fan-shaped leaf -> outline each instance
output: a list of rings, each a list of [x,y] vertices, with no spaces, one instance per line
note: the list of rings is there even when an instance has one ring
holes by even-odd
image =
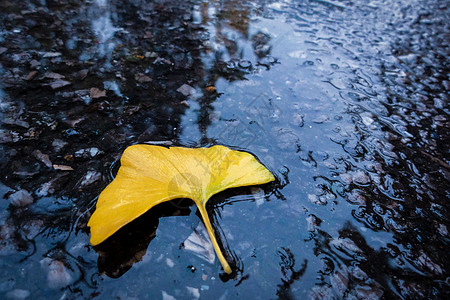
[[[122,227],[140,216],[157,204],[178,198],[191,198],[196,204],[200,212],[222,266],[227,273],[232,272],[219,248],[206,209],[206,203],[213,195],[229,188],[262,184],[275,180],[271,173],[249,153],[229,149],[223,146],[215,146],[208,148],[192,148],[174,147],[168,148],[150,145],[133,145],[126,149],[121,159],[121,166],[115,179],[100,194],[95,211],[88,224],[91,229],[91,244],[97,245],[109,237]]]

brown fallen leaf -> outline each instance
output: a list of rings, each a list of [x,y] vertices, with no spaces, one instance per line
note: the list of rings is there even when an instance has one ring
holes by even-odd
[[[73,171],[74,169],[72,167],[65,165],[60,165],[54,164],[53,167],[55,170],[69,171]]]
[[[57,80],[65,78],[65,76],[58,73],[50,72],[48,72],[44,74],[44,78],[57,79]]]
[[[95,87],[90,89],[90,97],[91,99],[95,99],[99,98],[106,97],[106,92],[105,90],[101,90]]]
[[[135,76],[135,80],[141,83],[150,82],[153,80],[148,76],[142,73],[137,73]]]
[[[26,81],[32,80],[36,75],[37,73],[37,71],[31,71],[25,78]]]
[[[35,69],[36,68],[40,66],[41,64],[40,62],[34,59],[30,61],[30,64],[31,68]]]
[[[216,87],[214,86],[209,86],[204,89],[206,90],[211,93],[216,92]]]
[[[53,82],[50,85],[52,89],[58,89],[60,88],[71,84],[72,83],[67,81],[61,80],[57,80]]]

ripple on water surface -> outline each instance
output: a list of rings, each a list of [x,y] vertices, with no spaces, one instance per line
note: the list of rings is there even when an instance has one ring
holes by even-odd
[[[119,1],[97,0],[87,4],[82,1],[0,3],[6,13],[1,16],[0,154],[2,209],[0,215],[1,295],[11,298],[80,297],[113,298],[299,298],[445,298],[448,294],[448,207],[450,172],[448,157],[449,40],[448,5],[443,1],[255,1]],[[152,210],[102,246],[92,249],[86,225],[98,195],[117,172],[118,159],[127,145],[145,142],[161,145],[205,146],[219,143],[253,153],[278,177],[278,183],[260,188],[244,188],[222,193],[210,201],[209,210],[235,272],[230,277],[222,275],[201,223],[189,201],[178,200]]]

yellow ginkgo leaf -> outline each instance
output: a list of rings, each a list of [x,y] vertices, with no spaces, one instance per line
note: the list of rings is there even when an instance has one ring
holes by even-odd
[[[91,243],[96,246],[112,235],[122,227],[140,216],[156,205],[160,203],[178,198],[189,198],[194,201],[200,212],[216,252],[225,272],[231,273],[231,270],[219,247],[206,210],[206,203],[214,195],[226,189],[267,183],[275,179],[271,173],[249,153],[233,150],[223,146],[215,146],[208,148],[194,148],[172,147],[168,148],[151,145],[132,145],[125,150],[121,159],[121,166],[115,179],[100,194],[95,210],[88,224],[91,229]]]

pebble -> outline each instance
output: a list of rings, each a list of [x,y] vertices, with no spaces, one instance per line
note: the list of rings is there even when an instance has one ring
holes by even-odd
[[[175,264],[170,258],[166,258],[166,263],[168,267],[173,268]]]
[[[187,84],[184,84],[176,90],[185,96],[189,96],[194,94],[195,93],[195,89],[191,86]]]
[[[97,171],[88,171],[84,177],[83,178],[81,182],[81,186],[86,186],[91,184],[101,179],[101,173]]]
[[[48,72],[44,74],[44,78],[55,79],[57,80],[65,78],[66,77],[62,75],[57,73],[52,72]]]
[[[329,117],[325,115],[322,115],[318,117],[313,120],[314,123],[321,124],[327,121],[329,121]]]
[[[325,199],[314,194],[308,194],[308,199],[311,203],[322,206],[327,204],[327,201]]]
[[[53,165],[49,158],[50,157],[46,154],[44,154],[39,150],[34,150],[32,153],[34,157],[46,165],[47,167],[52,168]]]
[[[41,266],[47,273],[47,280],[48,286],[52,289],[58,289],[66,287],[74,282],[75,280],[63,262],[46,257],[40,261]]]
[[[84,116],[76,119],[65,119],[61,121],[63,122],[71,127],[75,127],[78,124],[84,120],[85,120],[85,117]]]
[[[37,219],[35,220],[31,220],[25,223],[26,224],[21,224],[21,229],[24,235],[27,239],[32,240],[39,234],[44,226],[44,222],[41,220]]]
[[[180,105],[182,105],[188,108],[190,107],[190,105],[188,101],[184,100],[180,102]]]
[[[306,218],[307,224],[307,230],[311,232],[316,230],[317,227],[321,225],[319,224],[322,222],[319,218],[312,214]]]
[[[94,87],[90,89],[90,98],[92,99],[96,99],[104,97],[106,97],[106,92],[105,90],[101,90],[95,87]]]
[[[162,291],[162,299],[165,300],[176,300],[176,298],[164,291]]]
[[[335,170],[339,168],[335,165],[335,164],[327,162],[322,163],[324,164],[324,166],[332,170]]]
[[[432,261],[430,257],[422,251],[421,250],[421,254],[417,259],[417,264],[423,268],[427,269],[435,274],[439,275],[443,274],[443,270],[442,269],[439,265]]]
[[[288,149],[293,150],[297,149],[298,141],[299,143],[299,138],[295,132],[289,129],[277,127],[276,127],[272,129],[272,134],[275,136],[277,144],[278,147],[284,150]]]
[[[396,57],[401,61],[408,64],[412,64],[416,62],[418,58],[418,55],[413,53],[412,53]]]
[[[17,207],[21,207],[26,206],[32,204],[34,200],[31,194],[27,191],[23,189],[22,189],[18,191],[9,196],[9,200],[11,204]]]
[[[3,124],[13,125],[21,127],[28,129],[30,127],[29,123],[23,120],[16,118],[4,118],[2,121]]]
[[[56,89],[58,89],[71,84],[71,82],[63,80],[57,80],[53,82],[50,85],[51,88],[55,90]]]
[[[23,300],[29,297],[31,293],[30,292],[30,291],[22,289],[15,289],[11,291],[10,290],[7,294],[6,292],[6,298],[9,299],[19,300]]]
[[[356,295],[357,299],[381,299],[384,293],[378,285],[369,285],[367,286],[358,287],[354,290],[356,290]]]
[[[349,184],[351,184],[353,181],[353,176],[351,174],[347,173],[344,173],[340,174],[340,177],[344,183]]]
[[[54,191],[54,182],[52,179],[51,181],[44,183],[37,189],[36,194],[41,197],[46,196],[53,193]]]
[[[351,239],[347,238],[342,238],[344,239],[339,238],[331,241],[330,244],[331,245],[338,249],[353,253],[362,253],[362,251]]]
[[[188,292],[192,297],[192,299],[199,299],[200,297],[200,292],[198,288],[197,288],[186,286],[186,288],[188,291]]]
[[[137,73],[135,76],[135,80],[141,83],[150,82],[153,80],[148,76],[142,73]]]
[[[33,70],[34,69],[40,66],[41,64],[40,62],[34,59],[30,61],[30,66]]]
[[[349,269],[351,273],[352,276],[357,279],[363,281],[368,279],[368,275],[359,267],[358,266],[354,266]]]
[[[370,183],[370,179],[365,172],[361,171],[358,171],[353,174],[353,179],[355,183],[363,185]]]
[[[75,157],[80,158],[92,158],[96,156],[102,152],[97,148],[93,147],[90,148],[82,149],[81,149],[75,152]]]
[[[52,143],[52,147],[53,146],[55,151],[57,152],[61,150],[62,148],[68,144],[68,143],[60,139],[54,139]]]
[[[251,192],[253,196],[255,199],[256,206],[258,207],[264,203],[265,201],[265,194],[263,189],[255,187],[252,187],[251,190]]]
[[[16,132],[9,130],[0,129],[0,144],[4,143],[15,142],[19,141],[20,139],[19,134]]]
[[[377,162],[374,162],[367,165],[368,170],[375,171],[380,174],[384,174],[384,172],[383,168],[381,164]]]
[[[292,114],[291,123],[296,126],[302,127],[304,124],[303,116],[297,113]]]
[[[364,205],[366,201],[366,198],[357,191],[351,191],[353,192],[349,193],[347,199],[351,204]]]
[[[333,291],[330,286],[325,285],[321,285],[323,286],[315,286],[310,290],[308,299],[320,299],[322,300],[335,299],[336,297],[333,292]]]
[[[374,121],[375,120],[371,117],[366,115],[361,115],[362,121],[366,126],[370,126]]]
[[[439,224],[438,231],[442,236],[447,237],[448,235],[448,230],[446,226],[447,225],[441,224]]]
[[[347,289],[349,281],[348,274],[347,272],[336,271],[330,278],[330,282],[337,295],[339,295],[339,297],[343,297],[345,292]]]

